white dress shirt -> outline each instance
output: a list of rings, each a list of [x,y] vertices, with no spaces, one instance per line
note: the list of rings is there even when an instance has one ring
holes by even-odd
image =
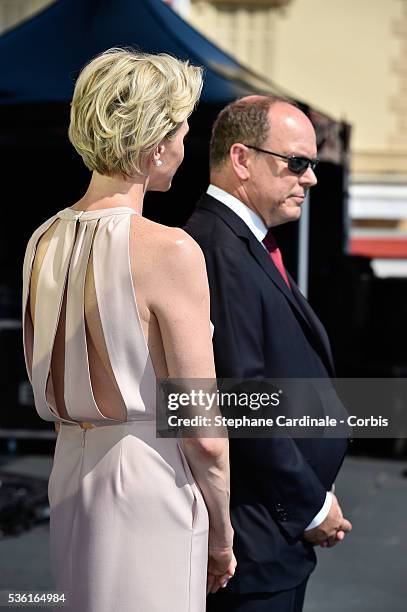
[[[255,212],[238,199],[215,185],[210,184],[207,190],[207,194],[213,197],[224,204],[239,216],[267,251],[265,246],[262,242],[266,235],[268,230],[263,221]],[[320,510],[307,527],[306,526],[305,532],[320,525],[326,518],[330,510],[332,503],[332,493],[327,491],[324,503]]]
[[[245,223],[256,237],[261,243],[267,234],[268,230],[263,221],[257,214],[237,198],[217,187],[211,184],[207,190],[207,194],[220,201],[237,214]]]

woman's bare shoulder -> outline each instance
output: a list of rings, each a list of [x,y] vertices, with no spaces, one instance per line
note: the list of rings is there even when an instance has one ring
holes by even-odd
[[[181,228],[166,226],[152,221],[145,218],[141,218],[132,223],[132,239],[135,252],[143,252],[146,259],[153,258],[155,263],[159,261],[163,264],[165,269],[168,265],[177,267],[180,265],[201,265],[204,260],[202,251],[194,239]]]

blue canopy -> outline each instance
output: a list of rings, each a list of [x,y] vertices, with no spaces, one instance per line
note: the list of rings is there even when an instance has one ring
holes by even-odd
[[[133,46],[148,52],[166,52],[205,67],[205,82],[202,101],[221,104],[254,91],[266,91],[279,93],[276,87],[240,64],[209,41],[184,21],[161,0],[59,0],[36,16],[0,37],[0,104],[12,105],[22,103],[49,102],[69,102],[72,96],[74,84],[79,71],[90,59],[107,48],[118,46]]]

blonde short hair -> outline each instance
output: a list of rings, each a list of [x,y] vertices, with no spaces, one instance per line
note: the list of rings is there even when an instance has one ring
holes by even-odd
[[[164,138],[171,138],[181,124],[192,112],[199,98],[202,87],[202,69],[166,54],[147,54],[128,49],[112,48],[98,56],[85,66],[77,80],[71,106],[71,118],[69,130],[69,139],[89,170],[110,176],[118,174],[130,177],[143,172],[143,164],[154,149]]]

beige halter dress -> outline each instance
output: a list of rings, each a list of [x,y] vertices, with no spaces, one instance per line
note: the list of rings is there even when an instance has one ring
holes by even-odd
[[[24,265],[23,308],[24,345],[27,369],[33,387],[36,407],[41,419],[61,422],[49,486],[51,517],[51,566],[55,579],[55,588],[67,594],[70,604],[66,609],[78,612],[205,612],[208,519],[206,507],[176,439],[156,439],[155,420],[156,379],[140,320],[132,280],[129,253],[130,224],[137,221],[137,215],[131,208],[119,207],[87,212],[65,209],[51,218],[35,231],[28,244]],[[106,417],[96,400],[92,383],[93,362],[88,333],[85,298],[91,263],[96,303],[109,363],[125,414],[125,420]],[[57,335],[62,333],[62,368],[64,419],[57,410],[51,365]],[[34,326],[29,309],[32,271],[39,242],[49,229],[51,236],[38,272]],[[66,323],[58,328],[62,312]]]

